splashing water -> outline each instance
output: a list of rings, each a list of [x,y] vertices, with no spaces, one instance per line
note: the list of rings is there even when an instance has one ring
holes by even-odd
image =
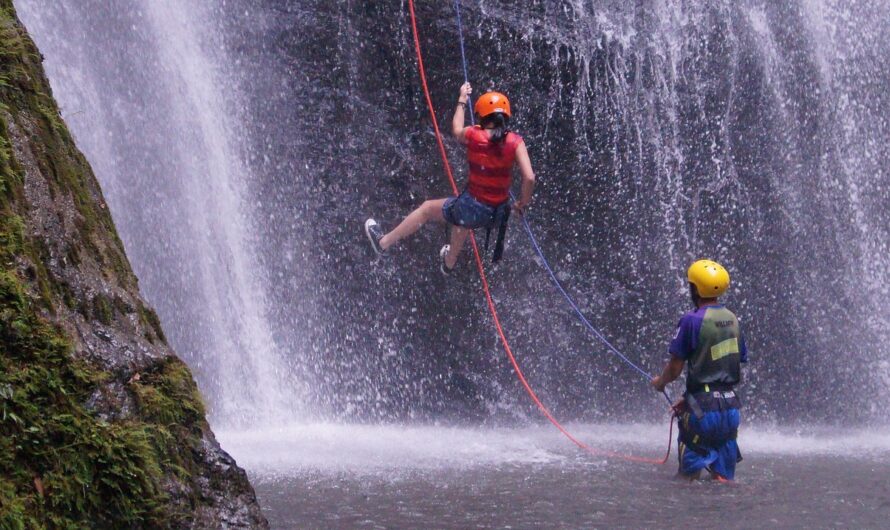
[[[383,262],[372,262],[359,226],[371,214],[390,226],[424,199],[448,194],[426,124],[403,2],[228,0],[214,7],[194,0],[17,2],[16,7],[46,57],[47,70],[69,126],[96,171],[147,299],[156,305],[172,345],[192,366],[224,445],[250,470],[267,513],[277,527],[336,526],[546,526],[651,526],[701,524],[701,514],[722,513],[727,526],[879,526],[886,521],[889,441],[882,404],[890,393],[890,236],[888,232],[890,145],[890,51],[886,38],[890,6],[877,0],[610,2],[469,0],[462,2],[475,89],[498,88],[510,94],[540,182],[529,216],[547,253],[586,314],[628,355],[654,373],[674,324],[688,303],[682,272],[691,260],[706,256],[725,262],[734,276],[728,303],[741,317],[753,355],[742,388],[745,401],[740,488],[678,487],[666,480],[673,470],[589,459],[540,424],[504,361],[468,266],[445,281],[435,271],[442,231],[426,229]],[[525,374],[558,417],[583,420],[571,429],[593,446],[653,456],[663,450],[664,427],[646,423],[662,416],[661,399],[604,354],[554,296],[520,231],[508,233],[508,259],[490,272],[498,305]],[[433,98],[446,121],[461,76],[451,2],[418,5]],[[448,145],[454,167],[463,167],[459,145]]]
[[[147,299],[157,307],[174,348],[195,368],[203,390],[214,398],[210,401],[211,417],[219,422],[245,425],[292,419],[301,401],[273,339],[267,319],[264,275],[254,253],[258,239],[250,217],[250,172],[244,161],[240,94],[229,75],[220,37],[209,22],[217,14],[199,2],[161,1],[151,0],[109,10],[81,2],[37,3],[17,2],[19,13],[47,58],[46,68],[67,121],[102,184],[128,252]]]
[[[301,418],[359,421],[523,421],[537,416],[523,399],[493,337],[469,269],[447,282],[434,274],[440,231],[426,230],[383,263],[372,263],[358,226],[370,214],[391,224],[425,197],[448,194],[424,120],[403,6],[324,2],[148,2],[105,6],[95,2],[58,2],[48,7],[24,0],[16,3],[42,50],[66,119],[97,172],[146,296],[157,308],[173,345],[194,369],[217,423],[273,425]],[[690,260],[706,255],[728,264],[735,282],[728,303],[742,318],[753,353],[744,388],[748,415],[762,421],[886,423],[873,396],[886,396],[890,378],[886,212],[889,126],[884,118],[890,69],[885,39],[887,6],[876,1],[692,2],[686,4],[547,1],[517,11],[509,2],[464,1],[469,57],[477,88],[502,87],[517,104],[515,128],[525,135],[541,180],[531,218],[562,279],[577,296],[582,308],[621,349],[653,373],[663,361],[664,345],[687,302],[681,273]],[[608,359],[571,318],[533,260],[519,230],[510,231],[508,260],[492,272],[496,296],[524,369],[557,416],[590,420],[655,419],[661,410],[657,397]],[[450,4],[419,7],[434,96],[441,113],[448,111],[461,73]],[[463,167],[458,146],[451,146],[455,167]],[[834,398],[839,387],[851,390],[841,404]]]

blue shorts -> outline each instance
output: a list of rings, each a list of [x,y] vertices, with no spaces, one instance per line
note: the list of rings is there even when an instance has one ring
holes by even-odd
[[[728,439],[738,428],[740,424],[740,413],[738,408],[727,408],[729,409],[705,412],[701,419],[688,412],[680,414],[679,459],[679,471],[685,475],[694,475],[704,469],[717,474],[726,479],[733,480],[736,464],[741,459],[736,439]],[[698,451],[684,444],[684,431],[689,434],[702,436],[711,439],[722,439],[722,442],[696,446]]]
[[[494,216],[497,208],[479,202],[466,191],[464,191],[459,196],[446,199],[443,208],[443,215],[446,221],[450,224],[466,228],[473,229],[490,226],[494,220]]]

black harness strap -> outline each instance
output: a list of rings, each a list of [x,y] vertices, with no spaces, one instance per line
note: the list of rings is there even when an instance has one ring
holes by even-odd
[[[498,234],[494,251],[492,262],[497,262],[502,258],[504,249],[506,231],[508,226],[508,223],[511,212],[511,206],[507,203],[504,207],[504,212],[501,220],[498,226]]]
[[[689,415],[692,415],[701,420],[706,412],[739,408],[741,404],[738,396],[733,390],[725,391],[701,392],[693,394],[688,392],[684,397],[686,406],[685,418],[680,423],[680,440],[687,447],[700,455],[707,456],[710,449],[716,449],[728,441],[737,439],[738,432],[735,428],[724,437],[713,437],[691,432],[688,425]],[[738,456],[738,461],[742,461],[740,450]]]
[[[718,410],[723,410],[741,407],[741,403],[739,398],[735,391],[730,390],[725,392],[717,391],[710,392],[686,393],[684,397],[687,408],[697,419],[701,419],[705,415],[703,413]]]
[[[487,228],[486,234],[485,251],[488,252],[491,232],[494,228],[498,229],[495,247],[492,259],[493,264],[497,262],[502,258],[504,249],[505,237],[511,210],[511,206],[509,200],[496,207],[492,215],[491,221]]]

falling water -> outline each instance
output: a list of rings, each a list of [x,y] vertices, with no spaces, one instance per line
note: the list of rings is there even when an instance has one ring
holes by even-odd
[[[240,87],[228,68],[222,38],[212,21],[218,13],[199,2],[145,0],[107,6],[105,2],[16,2],[20,14],[46,58],[46,68],[64,116],[101,182],[145,296],[156,306],[173,347],[192,365],[209,400],[214,423],[241,425],[294,417],[299,400],[267,322],[264,274],[254,254],[259,239],[249,214],[254,197],[249,190],[250,174],[245,161]]]
[[[281,527],[382,525],[386,527],[449,526],[654,526],[701,523],[700,514],[720,512],[728,525],[875,527],[886,521],[889,440],[883,405],[890,393],[890,222],[890,121],[890,43],[887,39],[890,4],[876,0],[704,1],[463,0],[471,78],[477,91],[495,87],[509,93],[540,182],[529,218],[554,266],[585,312],[626,354],[653,373],[661,367],[676,320],[689,305],[683,270],[703,255],[726,263],[734,278],[726,303],[741,317],[752,359],[744,373],[741,488],[677,488],[665,480],[672,470],[619,463],[582,455],[539,420],[504,359],[467,261],[447,280],[436,272],[442,229],[426,229],[383,260],[373,260],[360,226],[372,214],[390,227],[425,198],[448,195],[419,86],[405,3],[314,0],[135,1],[16,0],[17,9],[46,57],[46,67],[65,118],[96,171],[146,296],[156,306],[173,345],[194,369],[224,446],[248,467],[271,521]],[[571,430],[594,446],[653,456],[663,449],[661,399],[584,332],[549,285],[520,230],[508,233],[507,258],[488,270],[503,322],[529,381],[558,417],[576,421]],[[417,2],[427,69],[440,120],[446,123],[462,76],[451,2]],[[463,172],[461,146],[448,142],[453,165]]]
[[[218,420],[233,423],[270,414],[294,420],[310,413],[324,419],[512,422],[536,417],[499,350],[469,266],[447,281],[434,274],[441,230],[426,229],[383,262],[371,258],[359,226],[371,214],[390,226],[424,198],[447,195],[419,89],[404,3],[228,1],[211,8],[201,2],[60,2],[47,6],[25,0],[16,3],[41,48],[65,116],[100,178],[146,296],[156,305],[175,349],[191,364]],[[881,421],[873,395],[886,396],[890,378],[888,283],[888,101],[887,5],[876,1],[615,2],[535,1],[522,7],[496,0],[464,1],[471,76],[478,89],[497,87],[510,94],[517,109],[514,126],[526,139],[541,183],[530,218],[559,274],[591,318],[622,350],[653,373],[660,367],[674,323],[688,304],[682,271],[692,259],[707,255],[726,263],[735,278],[727,303],[741,316],[754,359],[745,376],[748,416],[763,421]],[[551,289],[518,229],[510,231],[507,260],[491,271],[496,296],[521,363],[535,387],[560,417],[586,419],[657,418],[658,398],[584,333]],[[452,7],[448,2],[418,4],[434,99],[445,121],[461,76]],[[455,166],[463,171],[459,145],[448,144]],[[853,389],[841,405],[835,399],[838,387]],[[794,398],[806,386],[808,400]]]
[[[884,421],[872,396],[887,395],[890,363],[887,291],[888,123],[884,117],[890,68],[886,38],[888,6],[881,2],[602,2],[538,1],[522,6],[490,0],[464,2],[471,77],[478,89],[499,88],[511,95],[517,110],[514,126],[526,138],[540,183],[530,218],[562,279],[578,297],[583,309],[623,351],[655,373],[677,319],[689,304],[683,272],[690,261],[707,255],[728,265],[735,281],[726,303],[741,316],[755,359],[745,375],[748,414],[762,421]],[[459,267],[457,278],[444,280],[434,273],[442,231],[430,228],[400,247],[391,260],[373,262],[358,227],[371,214],[391,226],[424,198],[449,194],[429,128],[403,3],[271,2],[230,10],[228,31],[237,60],[252,81],[251,126],[269,160],[257,165],[266,198],[258,215],[312,219],[293,231],[267,231],[275,243],[259,249],[273,275],[292,279],[306,261],[315,264],[311,345],[300,357],[312,376],[311,408],[333,418],[513,421],[535,416],[501,353],[469,266]],[[510,231],[508,260],[491,270],[495,294],[522,365],[541,395],[562,416],[585,418],[655,417],[659,398],[585,334],[547,282],[520,230]],[[419,3],[421,38],[440,121],[447,122],[462,75],[452,5]],[[285,330],[305,320],[291,284],[274,291],[274,327]],[[296,261],[280,260],[281,248],[303,248],[309,239],[313,247]],[[463,171],[461,147],[449,142],[453,165]],[[837,387],[854,388],[843,404],[836,403]],[[807,387],[807,401],[794,398]]]

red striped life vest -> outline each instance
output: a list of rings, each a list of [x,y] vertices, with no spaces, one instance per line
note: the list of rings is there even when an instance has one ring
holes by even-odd
[[[466,134],[469,168],[468,191],[478,201],[491,206],[496,206],[506,201],[509,196],[509,191],[512,181],[512,169],[515,161],[517,148],[522,142],[522,137],[509,131],[503,143],[497,144],[491,142],[486,131],[478,126],[467,129]]]

